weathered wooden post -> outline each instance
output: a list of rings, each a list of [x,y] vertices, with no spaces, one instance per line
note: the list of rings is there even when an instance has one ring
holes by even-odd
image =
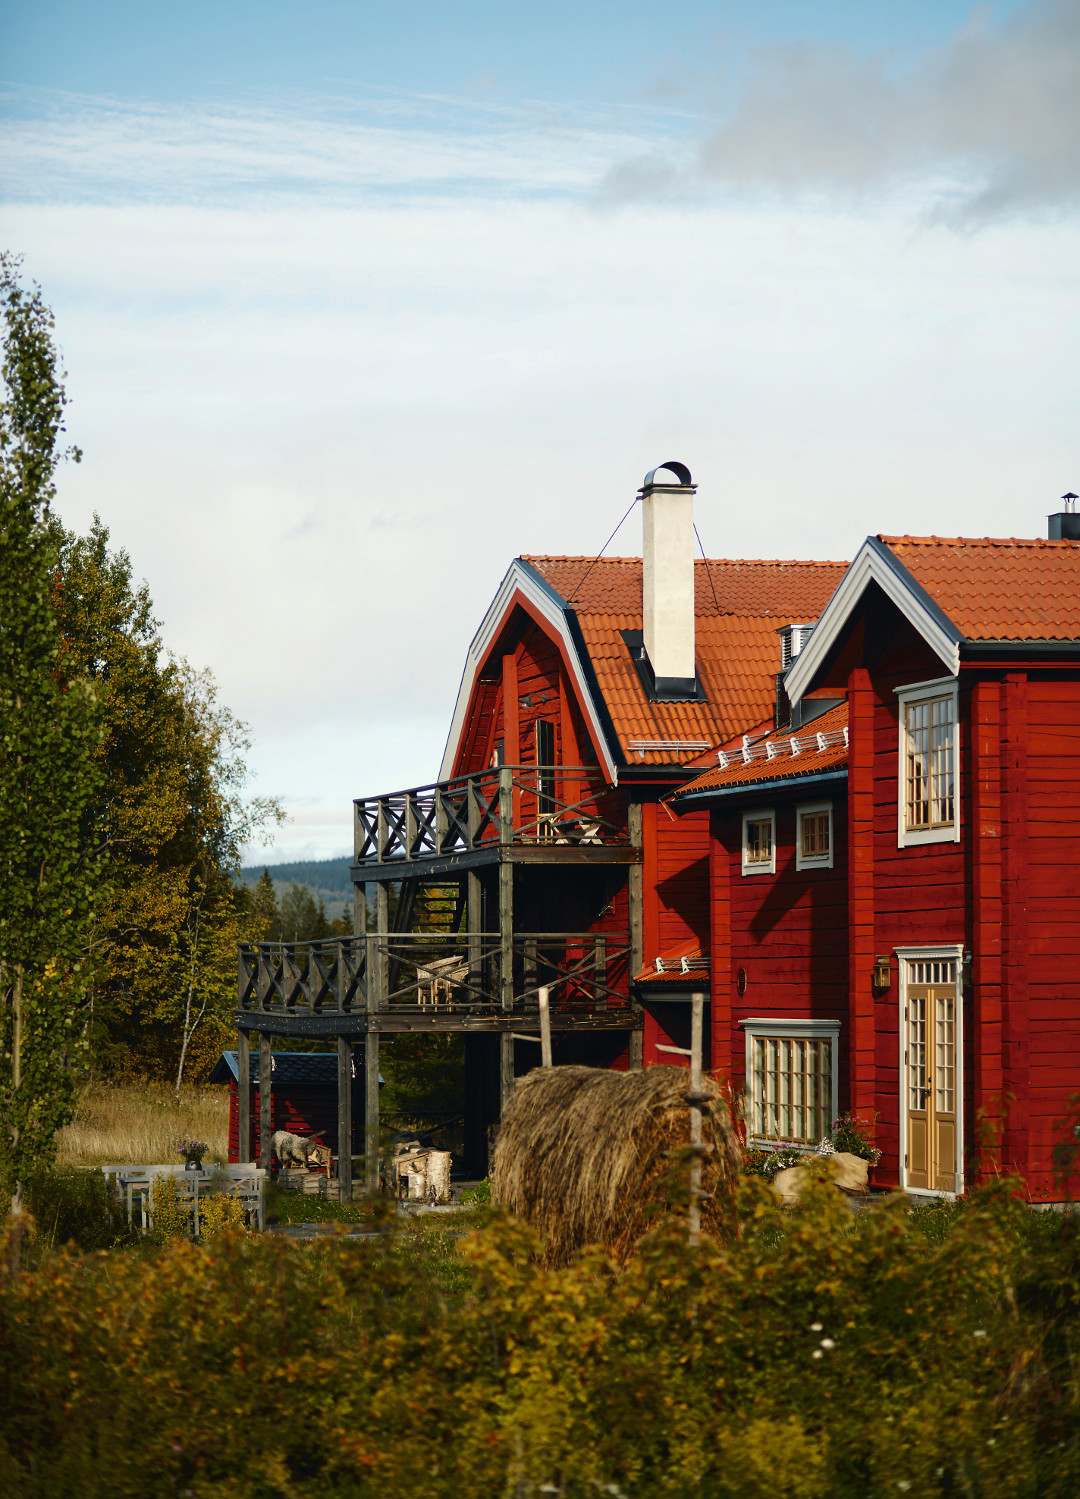
[[[702,1063],[704,994],[699,992],[692,995],[690,1066],[690,1142],[692,1154],[690,1169],[689,1238],[691,1245],[697,1245],[700,1238],[700,1205],[702,1162],[702,1109],[705,1099],[702,1089]]]
[[[250,1040],[249,1033],[243,1029],[238,1029],[237,1058],[238,1149],[237,1160],[241,1163],[249,1163],[251,1159],[251,1113]]]
[[[272,1054],[270,1033],[260,1031],[259,1052],[259,1154],[258,1163],[260,1168],[269,1170],[271,1157],[271,1137],[273,1132],[272,1115]]]
[[[549,1068],[553,1066],[549,1003],[549,990],[547,986],[541,986],[538,990],[542,1067]]]
[[[352,1196],[352,1088],[353,1048],[350,1038],[338,1035],[337,1040],[337,1123],[338,1145],[339,1202],[349,1202]]]

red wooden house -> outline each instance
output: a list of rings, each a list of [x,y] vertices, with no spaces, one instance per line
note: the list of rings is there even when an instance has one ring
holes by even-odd
[[[256,1032],[267,1060],[273,1034],[336,1037],[342,1078],[362,1047],[368,1180],[374,1180],[379,1036],[414,1030],[458,1030],[467,1037],[467,1167],[483,1172],[487,1128],[499,1115],[517,1075],[537,1063],[538,988],[550,989],[556,1059],[630,1068],[658,1060],[657,1045],[684,1036],[690,990],[702,987],[710,962],[709,812],[674,816],[664,805],[705,750],[770,712],[777,692],[778,629],[817,617],[846,574],[844,563],[693,560],[693,483],[681,463],[650,473],[640,491],[644,541],[641,558],[519,557],[513,561],[470,646],[438,782],[355,802],[356,937],[333,943],[263,945],[240,950],[238,1067],[246,1067],[248,1036]],[[442,926],[434,930],[424,892],[439,891]]]
[[[763,1141],[816,1141],[840,1108],[877,1116],[878,1183],[918,1193],[957,1193],[980,1174],[1000,1169],[1023,1176],[1034,1199],[1063,1196],[1051,1156],[1073,1096],[1080,1094],[1080,781],[1080,542],[878,537],[867,540],[786,674],[773,722],[748,722],[672,800],[691,816],[709,811],[713,1065],[746,1087],[751,1131]],[[1052,517],[1052,536],[1070,535],[1073,516]]]

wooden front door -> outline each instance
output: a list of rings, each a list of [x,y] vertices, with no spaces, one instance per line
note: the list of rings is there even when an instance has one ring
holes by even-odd
[[[957,1143],[957,993],[955,960],[908,961],[905,1003],[906,1065],[906,1181],[908,1187],[947,1192],[955,1191]]]

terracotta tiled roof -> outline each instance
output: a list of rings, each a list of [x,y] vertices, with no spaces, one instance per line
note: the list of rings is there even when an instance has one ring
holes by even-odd
[[[667,949],[658,959],[662,967],[658,968],[655,960],[641,972],[633,976],[636,984],[653,984],[670,987],[672,983],[684,984],[695,984],[699,987],[708,986],[709,957],[696,940],[692,939],[674,948]]]
[[[743,757],[741,744],[733,744],[715,753],[731,760],[727,765],[718,764],[682,787],[673,800],[699,792],[782,781],[794,781],[803,777],[843,769],[847,766],[848,750],[846,735],[848,712],[845,702],[801,729],[788,733],[769,732],[756,737],[748,735],[750,760],[747,764]],[[797,742],[798,754],[793,751],[792,738]]]
[[[642,629],[641,559],[524,558],[574,608],[599,686],[629,765],[684,763],[701,755],[702,745],[721,743],[746,724],[762,720],[772,710],[779,659],[778,629],[786,623],[816,620],[842,578],[847,564],[830,562],[720,561],[696,562],[696,653],[707,702],[659,703],[649,702],[620,631]],[[642,741],[685,742],[686,749],[641,750],[635,746]]]
[[[768,617],[783,616],[776,624],[816,619],[846,571],[847,563],[818,561],[699,559],[695,561],[695,613],[699,616],[723,613]],[[637,624],[628,628],[641,628],[642,598],[642,560],[638,558],[609,558],[524,556],[522,560],[530,564],[577,612],[626,613],[637,615]]]
[[[1080,543],[1034,539],[957,538],[880,536],[891,552],[933,599],[963,635],[972,640],[1080,640]]]

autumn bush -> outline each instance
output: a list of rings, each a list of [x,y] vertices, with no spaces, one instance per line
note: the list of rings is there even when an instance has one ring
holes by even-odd
[[[223,1232],[207,1247],[181,1242],[147,1253],[55,1254],[37,1271],[15,1269],[9,1244],[0,1255],[0,1464],[10,1496],[345,1496],[414,1499],[424,1496],[787,1496],[791,1499],[1072,1496],[1080,1489],[1079,1236],[1075,1217],[1031,1213],[1004,1184],[976,1193],[962,1207],[914,1211],[901,1199],[855,1215],[831,1188],[812,1186],[797,1214],[781,1214],[765,1184],[747,1178],[729,1238],[688,1247],[681,1215],[672,1213],[623,1267],[592,1251],[560,1271],[541,1268],[531,1232],[501,1217],[461,1241],[412,1225],[360,1241],[335,1234],[311,1245]]]

